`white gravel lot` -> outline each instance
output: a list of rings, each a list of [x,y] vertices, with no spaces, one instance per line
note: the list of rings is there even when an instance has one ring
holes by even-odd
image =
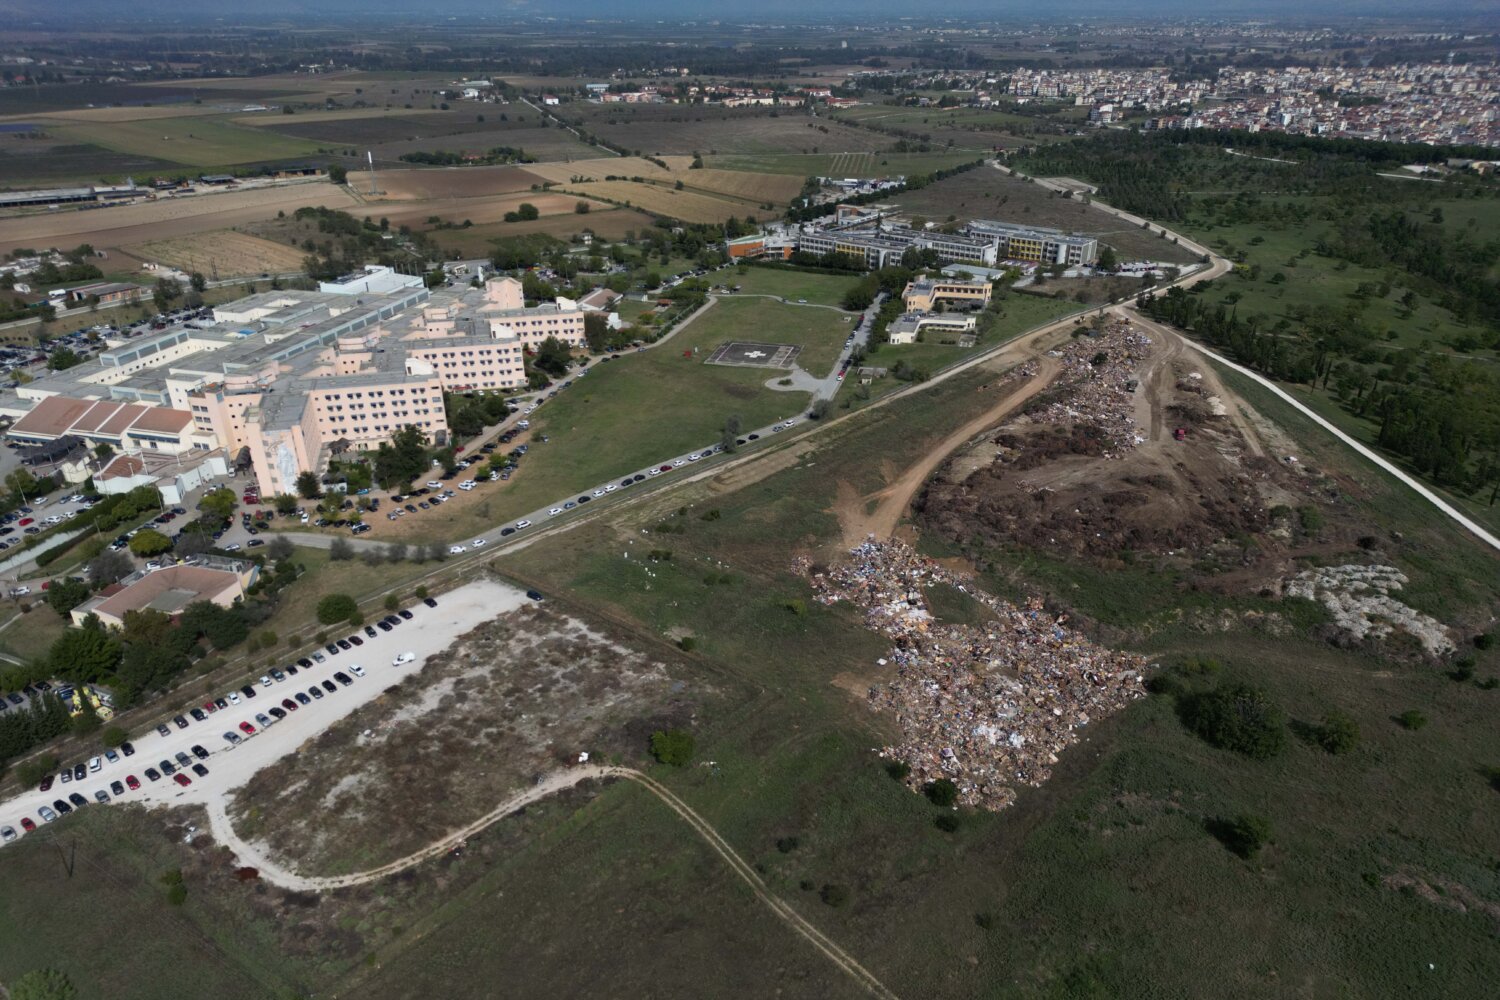
[[[487,578],[438,596],[436,609],[419,602],[409,609],[414,617],[372,639],[353,627],[337,635],[359,634],[365,643],[315,665],[267,688],[256,685],[257,696],[217,712],[180,730],[169,724],[170,735],[164,737],[152,730],[132,739],[137,753],[86,776],[81,782],[57,783],[45,794],[33,788],[0,804],[0,827],[11,827],[24,837],[20,820],[26,815],[43,828],[39,808],[78,791],[95,807],[94,792],[134,774],[142,786],[110,800],[148,804],[220,804],[256,773],[291,752],[398,681],[420,670],[428,657],[444,650],[457,638],[484,621],[525,605],[525,592]],[[211,754],[204,762],[210,773],[202,778],[185,771],[193,782],[185,788],[166,776],[152,783],[145,778],[145,770],[190,749],[196,743]],[[338,671],[344,671],[354,682],[293,711],[266,730],[256,723],[254,716],[330,678]],[[416,653],[413,661],[394,667],[393,660],[404,651]],[[238,726],[247,720],[257,729],[256,735],[244,737]],[[243,737],[239,745],[230,745],[221,735],[230,730]],[[350,671],[351,663],[363,666],[367,676],[357,679]],[[51,826],[67,823],[66,816]]]

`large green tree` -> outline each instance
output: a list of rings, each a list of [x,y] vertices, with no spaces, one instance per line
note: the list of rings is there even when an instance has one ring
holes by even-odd
[[[54,642],[49,652],[49,661],[57,677],[79,682],[102,682],[111,676],[120,661],[121,646],[93,618],[93,624],[78,628],[69,628]]]
[[[172,548],[172,541],[167,536],[160,532],[149,528],[144,528],[131,538],[128,545],[132,553],[140,557],[149,557],[167,551]]]

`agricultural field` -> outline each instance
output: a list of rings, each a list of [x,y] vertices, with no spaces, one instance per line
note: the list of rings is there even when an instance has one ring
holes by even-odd
[[[684,171],[678,175],[687,187],[739,199],[757,204],[771,204],[779,208],[788,204],[801,192],[802,180],[794,176],[782,174],[761,174],[708,168]]]
[[[172,175],[182,170],[177,164],[149,155],[121,153],[91,144],[74,142],[49,135],[44,138],[21,138],[11,135],[0,135],[0,187],[13,188],[111,182],[122,182],[128,176]]]
[[[739,172],[785,174],[803,178],[810,176],[867,177],[922,174],[973,161],[979,155],[972,151],[933,153],[853,152],[855,153],[734,155],[705,156],[706,167]]]
[[[41,122],[50,133],[75,143],[96,145],[120,153],[156,157],[194,168],[213,168],[271,160],[304,157],[316,153],[319,145],[311,141],[268,133],[264,130],[234,125],[221,116],[211,117],[176,117],[152,120]]]
[[[728,201],[705,194],[687,190],[678,191],[662,185],[624,181],[599,181],[567,185],[565,189],[569,192],[610,201],[626,207],[638,208],[647,212],[694,223],[722,222],[732,216],[745,216],[747,205],[738,201]]]
[[[296,248],[244,233],[222,230],[122,247],[122,251],[142,260],[162,264],[188,272],[199,271],[207,275],[226,278],[301,271],[305,254]]]
[[[231,191],[160,200],[91,211],[65,211],[0,218],[0,253],[19,247],[57,246],[70,248],[86,242],[98,248],[114,248],[221,229],[274,217],[279,210],[290,214],[300,207],[313,205],[346,210],[358,203],[347,191],[322,181],[251,190]]]
[[[691,158],[676,158],[668,160],[669,169],[640,157],[596,157],[565,164],[533,164],[526,167],[529,172],[548,181],[560,184],[572,183],[575,178],[601,180],[608,176],[640,177],[650,180],[675,178],[677,173],[685,170]]]
[[[570,193],[534,193],[529,191],[502,195],[456,199],[436,199],[404,204],[400,202],[375,203],[353,210],[352,214],[369,218],[387,217],[393,226],[407,225],[417,228],[435,216],[460,225],[466,220],[478,225],[501,223],[505,214],[517,210],[522,203],[534,205],[541,216],[574,215],[577,202],[589,200]],[[590,208],[604,209],[610,207],[604,202],[590,202]]]
[[[621,239],[628,232],[639,232],[652,225],[653,219],[642,212],[594,202],[590,212],[581,215],[570,209],[563,214],[543,216],[535,220],[511,223],[501,222],[476,225],[466,229],[429,229],[424,225],[415,227],[425,229],[431,241],[450,255],[466,258],[491,256],[495,239],[540,233],[568,241],[575,235],[587,231],[603,239]],[[366,217],[375,217],[373,213],[366,212]],[[580,200],[575,197],[569,203]]]
[[[919,190],[903,193],[888,202],[929,221],[942,222],[952,217],[961,220],[980,218],[1087,233],[1115,247],[1121,260],[1141,259],[1162,260],[1174,263],[1191,263],[1195,258],[1185,250],[1089,206],[1080,198],[1065,198],[1037,185],[985,166],[943,179]]]
[[[399,169],[378,171],[373,184],[369,171],[350,171],[347,184],[369,204],[378,204],[385,201],[418,201],[436,199],[462,199],[506,194],[530,190],[547,179],[541,169],[533,170],[527,166],[499,166],[423,168],[404,167]],[[378,194],[367,194],[373,186],[378,188]]]
[[[705,156],[720,154],[798,153],[811,154],[832,150],[873,151],[889,148],[894,140],[882,135],[817,119],[802,113],[783,112],[774,118],[764,111],[752,109],[687,108],[670,105],[622,107],[618,105],[594,106],[571,104],[562,116],[571,122],[582,116],[582,128],[617,146],[651,155],[700,153]]]

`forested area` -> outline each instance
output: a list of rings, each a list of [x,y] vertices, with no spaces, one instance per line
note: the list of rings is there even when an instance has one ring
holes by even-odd
[[[1275,135],[1187,132],[1167,134],[1104,133],[1086,142],[1037,150],[1017,159],[1017,166],[1034,175],[1068,175],[1096,182],[1101,201],[1179,226],[1236,262],[1236,278],[1140,299],[1148,314],[1191,332],[1269,376],[1326,391],[1351,415],[1371,422],[1377,443],[1441,486],[1494,503],[1500,488],[1500,246],[1493,229],[1500,189],[1494,179],[1456,171],[1439,183],[1406,181],[1379,176],[1409,163],[1427,162],[1456,150]],[[1224,145],[1252,145],[1270,161],[1225,154]]]

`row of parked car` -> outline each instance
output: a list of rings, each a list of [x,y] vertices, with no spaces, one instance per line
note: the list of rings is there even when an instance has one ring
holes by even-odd
[[[314,701],[335,693],[367,675],[363,666],[352,662],[346,670],[336,670],[331,678],[294,692],[223,733],[221,739],[231,748]],[[264,692],[335,656],[363,645],[365,637],[374,638],[381,631],[389,632],[414,616],[411,610],[402,609],[364,627],[364,636],[357,633],[330,642],[322,649],[259,677],[258,686]],[[174,716],[170,726],[164,722],[156,727],[162,738],[171,737],[174,728],[184,730],[196,722],[206,722],[214,714],[244,704],[258,697],[257,684],[248,684]],[[203,764],[210,752],[199,744],[192,744],[191,755],[183,751],[141,771],[148,783],[168,779],[185,788],[193,783],[189,771],[200,778],[209,776],[209,769]],[[109,766],[136,755],[136,749],[130,741],[43,779],[37,789],[45,793],[58,784],[81,783]],[[89,797],[75,790],[47,806],[40,806],[37,815],[43,823],[50,823],[91,801]],[[142,787],[142,782],[133,772],[92,793],[92,802],[104,803]],[[20,836],[13,827],[0,827],[0,842],[10,842]],[[37,822],[28,815],[19,821],[23,832],[36,830]],[[401,653],[394,662],[398,665],[413,661],[414,653]],[[437,600],[430,597],[423,599],[427,607],[437,607]]]

